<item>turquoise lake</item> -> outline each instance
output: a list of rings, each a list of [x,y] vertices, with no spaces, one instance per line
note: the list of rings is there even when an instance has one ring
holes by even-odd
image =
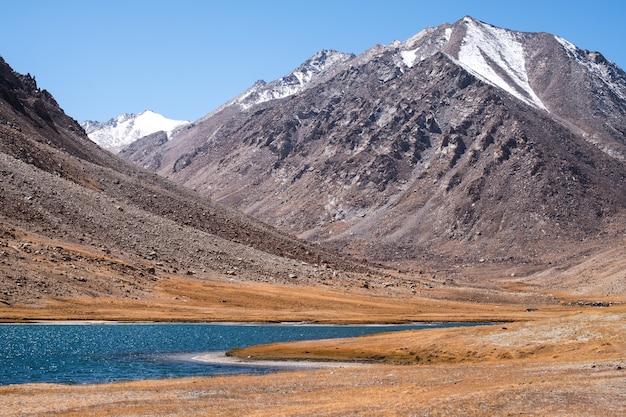
[[[439,327],[470,326],[477,323],[425,323],[406,325],[344,325],[338,326],[294,324],[193,324],[185,323],[117,324],[0,324],[0,385],[40,382],[70,384],[80,384],[135,380],[248,373],[253,374],[273,372],[279,370],[270,366],[207,363],[191,360],[193,354],[226,351],[233,348],[273,342],[349,337],[382,332]]]

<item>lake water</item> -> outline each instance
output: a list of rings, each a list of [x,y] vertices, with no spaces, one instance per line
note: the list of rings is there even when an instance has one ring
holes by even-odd
[[[196,354],[226,351],[233,348],[282,341],[352,337],[367,334],[399,330],[476,325],[471,323],[426,323],[407,325],[369,326],[355,326],[243,324],[219,324],[160,323],[156,324],[0,324],[0,385],[40,382],[71,384],[80,384],[130,380],[249,373],[253,374],[273,372],[278,369],[268,366],[233,364],[206,363],[190,359]]]

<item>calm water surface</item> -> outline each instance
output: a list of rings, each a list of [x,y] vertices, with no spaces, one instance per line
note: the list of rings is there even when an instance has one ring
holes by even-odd
[[[206,324],[159,323],[155,324],[0,324],[0,385],[40,382],[79,384],[144,379],[157,379],[177,377],[271,372],[277,370],[270,367],[205,363],[191,360],[190,354],[223,351],[234,348],[274,342],[347,337],[390,331],[427,328],[476,325],[465,323],[426,323],[411,325],[364,326]]]

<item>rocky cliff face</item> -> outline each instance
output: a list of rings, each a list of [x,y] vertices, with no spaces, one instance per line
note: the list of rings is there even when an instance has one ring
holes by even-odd
[[[405,42],[374,47],[359,56],[337,60],[320,76],[291,95],[242,104],[237,98],[184,130],[168,142],[131,152],[126,157],[202,193],[302,237],[377,260],[415,260],[540,262],[556,256],[562,258],[598,239],[621,239],[625,230],[626,180],[626,77],[623,71],[594,52],[582,51],[561,38],[543,33],[521,33],[500,29],[467,17],[453,24],[427,29]]]

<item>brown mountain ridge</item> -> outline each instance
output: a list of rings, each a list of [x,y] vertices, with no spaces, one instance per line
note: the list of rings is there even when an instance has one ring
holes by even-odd
[[[626,74],[598,53],[581,50],[555,35],[507,31],[467,17],[453,24],[424,30],[406,42],[374,47],[359,56],[337,59],[297,92],[250,102],[250,97],[263,97],[261,84],[177,133],[171,141],[154,141],[122,151],[122,156],[214,199],[306,239],[354,255],[376,261],[437,265],[491,263],[514,265],[546,265],[603,248],[623,244],[626,208]],[[311,60],[339,53],[325,50]],[[273,97],[282,79],[272,83]]]

